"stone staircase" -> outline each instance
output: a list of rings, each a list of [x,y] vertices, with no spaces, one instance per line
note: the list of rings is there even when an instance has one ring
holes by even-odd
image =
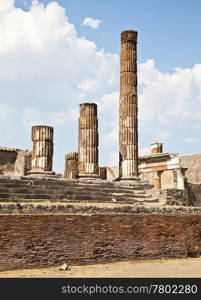
[[[41,202],[71,202],[82,202],[105,203],[120,203],[145,205],[150,204],[159,203],[159,201],[156,197],[152,197],[152,193],[149,191],[151,186],[147,184],[137,183],[133,185],[123,185],[119,182],[97,181],[69,181],[57,178],[36,178],[22,177],[17,179],[5,178],[0,178],[0,202],[14,203]]]

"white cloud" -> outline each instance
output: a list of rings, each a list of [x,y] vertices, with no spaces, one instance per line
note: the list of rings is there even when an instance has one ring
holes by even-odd
[[[176,119],[183,120],[188,119],[201,118],[201,68],[201,64],[196,64],[191,68],[175,68],[172,73],[161,73],[156,67],[153,59],[149,59],[144,63],[139,66],[139,83],[141,90],[139,96],[139,116],[141,120],[145,120],[152,121],[150,120],[169,121],[172,119]]]
[[[78,110],[77,108],[67,111],[51,112],[47,113],[47,111],[42,111],[34,108],[28,107],[30,108],[25,108],[23,113],[22,120],[22,121],[26,127],[30,127],[34,125],[47,125],[56,126],[75,121],[77,121],[79,115],[78,114]]]
[[[186,143],[194,143],[198,141],[196,139],[191,137],[186,137],[188,138],[184,138],[182,141]]]
[[[4,13],[9,10],[13,8],[14,0],[1,0],[0,3],[0,13],[4,12],[2,13]]]
[[[160,143],[160,141],[164,142],[168,140],[172,135],[173,134],[169,131],[158,129],[156,129],[155,132],[155,140],[159,141]]]
[[[0,22],[0,34],[1,38],[0,49],[0,62],[1,66],[0,75],[0,89],[2,98],[7,102],[13,103],[13,98],[19,104],[26,105],[27,99],[31,102],[35,103],[36,106],[42,103],[48,103],[49,108],[57,103],[70,104],[90,98],[96,99],[101,96],[117,87],[118,80],[115,72],[118,70],[119,59],[117,55],[102,50],[98,50],[95,43],[77,35],[74,25],[69,22],[64,9],[56,2],[51,2],[46,6],[35,1],[28,11],[14,8],[1,15]]]
[[[100,142],[99,150],[106,152],[100,156],[111,165],[110,159],[116,166],[118,161],[118,123],[119,85],[119,56],[115,54],[98,49],[97,45],[92,41],[79,36],[74,25],[70,23],[64,9],[55,1],[45,5],[35,0],[25,11],[14,6],[14,1],[8,0],[0,0],[0,90],[0,117],[1,125],[0,138],[2,144],[15,146],[19,148],[27,148],[27,139],[30,139],[30,125],[46,124],[55,126],[57,133],[57,141],[55,145],[55,159],[57,169],[63,169],[63,157],[66,152],[76,150],[77,134],[76,128],[79,106],[79,102],[98,102]],[[177,127],[170,128],[171,124],[182,122],[188,127],[191,120],[200,122],[201,116],[201,64],[196,64],[191,68],[176,68],[170,73],[162,73],[155,65],[152,59],[138,65],[139,97],[139,117],[141,124],[148,124],[145,129],[139,132],[139,137],[147,137],[142,148],[146,148],[149,143],[155,140],[165,141],[169,142],[173,136],[177,134]],[[10,133],[5,135],[5,131]]]
[[[119,103],[119,92],[111,92],[113,93],[108,93],[103,95],[97,102],[97,103],[99,107],[99,112],[103,114],[107,114],[112,115],[117,118],[118,117]]]
[[[99,28],[99,27],[102,22],[102,21],[98,19],[94,19],[89,17],[85,17],[83,21],[83,25],[88,26],[93,29],[95,29],[95,30]]]
[[[103,139],[102,139],[105,145],[110,145],[115,143],[116,145],[118,142],[118,128],[114,128],[112,131],[103,135]]]

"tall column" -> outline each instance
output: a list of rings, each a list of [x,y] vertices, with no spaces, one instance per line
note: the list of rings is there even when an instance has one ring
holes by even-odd
[[[28,174],[37,174],[41,175],[46,174],[46,175],[53,174],[52,169],[53,147],[53,127],[47,126],[42,126],[33,126],[32,129],[32,134],[33,148],[32,153],[31,170]]]
[[[138,180],[138,111],[137,88],[137,31],[128,30],[121,33],[121,42],[120,65],[120,95],[119,118],[119,141],[120,147],[119,156],[119,167],[120,179]]]
[[[97,109],[97,105],[94,103],[84,103],[80,104],[80,108],[79,129],[79,146],[78,153],[79,151],[78,159],[79,177],[99,178],[98,153],[98,128]]]
[[[72,179],[76,179],[78,176],[78,153],[76,152],[69,152],[65,157],[65,167],[64,178],[66,178],[70,180]]]

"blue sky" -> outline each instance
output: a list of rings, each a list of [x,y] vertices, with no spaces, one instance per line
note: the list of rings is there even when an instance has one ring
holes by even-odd
[[[172,0],[168,1],[154,0],[104,0],[100,1],[86,0],[58,0],[57,2],[65,9],[71,23],[75,24],[78,33],[85,36],[89,39],[95,41],[99,48],[103,48],[107,51],[119,54],[119,33],[123,30],[131,28],[139,31],[138,59],[140,63],[149,58],[154,58],[157,62],[158,68],[162,71],[170,71],[175,67],[190,67],[194,65],[195,61],[200,59],[201,43],[198,39],[201,23],[200,16],[201,6],[201,2],[196,0]],[[87,15],[102,20],[102,24],[98,31],[94,31],[89,28],[82,26],[82,21]],[[26,9],[25,2],[30,6],[31,0],[16,0],[16,6]],[[40,2],[46,4],[52,1],[46,0]]]
[[[200,36],[201,24],[200,12],[201,8],[201,1],[177,0],[173,1],[145,0],[138,1],[132,0],[117,1],[67,0],[50,1],[44,0],[35,1],[23,0],[0,0],[0,61],[1,65],[0,76],[0,145],[17,147],[23,149],[31,149],[32,145],[30,138],[31,125],[42,123],[55,126],[55,142],[54,169],[59,172],[63,172],[64,160],[64,155],[68,152],[77,150],[77,122],[79,103],[87,101],[98,103],[99,111],[100,145],[100,165],[117,165],[118,147],[118,100],[119,78],[119,54],[120,32],[126,29],[133,29],[138,31],[139,117],[139,146],[141,154],[147,154],[151,143],[155,141],[164,142],[164,149],[168,152],[178,152],[182,154],[200,153],[201,144],[200,140],[201,120],[201,40]],[[99,19],[97,28],[92,27]],[[86,18],[90,18],[87,24]]]

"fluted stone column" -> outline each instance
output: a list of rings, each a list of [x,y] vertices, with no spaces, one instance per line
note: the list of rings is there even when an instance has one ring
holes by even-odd
[[[29,174],[49,175],[53,174],[52,170],[53,148],[53,127],[40,125],[42,126],[33,126],[32,129],[32,134],[33,148],[32,153],[31,170]]]
[[[119,140],[120,148],[119,167],[120,179],[134,180],[138,180],[138,110],[137,87],[137,51],[136,47],[137,43],[137,31],[128,30],[121,33],[121,42],[120,65],[120,95],[119,118]]]
[[[76,179],[78,176],[78,153],[76,152],[69,152],[65,157],[65,167],[64,178],[71,180],[72,179]]]
[[[98,153],[98,128],[97,109],[97,105],[94,103],[84,103],[80,105],[79,131],[79,146],[78,153],[79,151],[78,160],[79,177],[84,178],[99,178]]]

